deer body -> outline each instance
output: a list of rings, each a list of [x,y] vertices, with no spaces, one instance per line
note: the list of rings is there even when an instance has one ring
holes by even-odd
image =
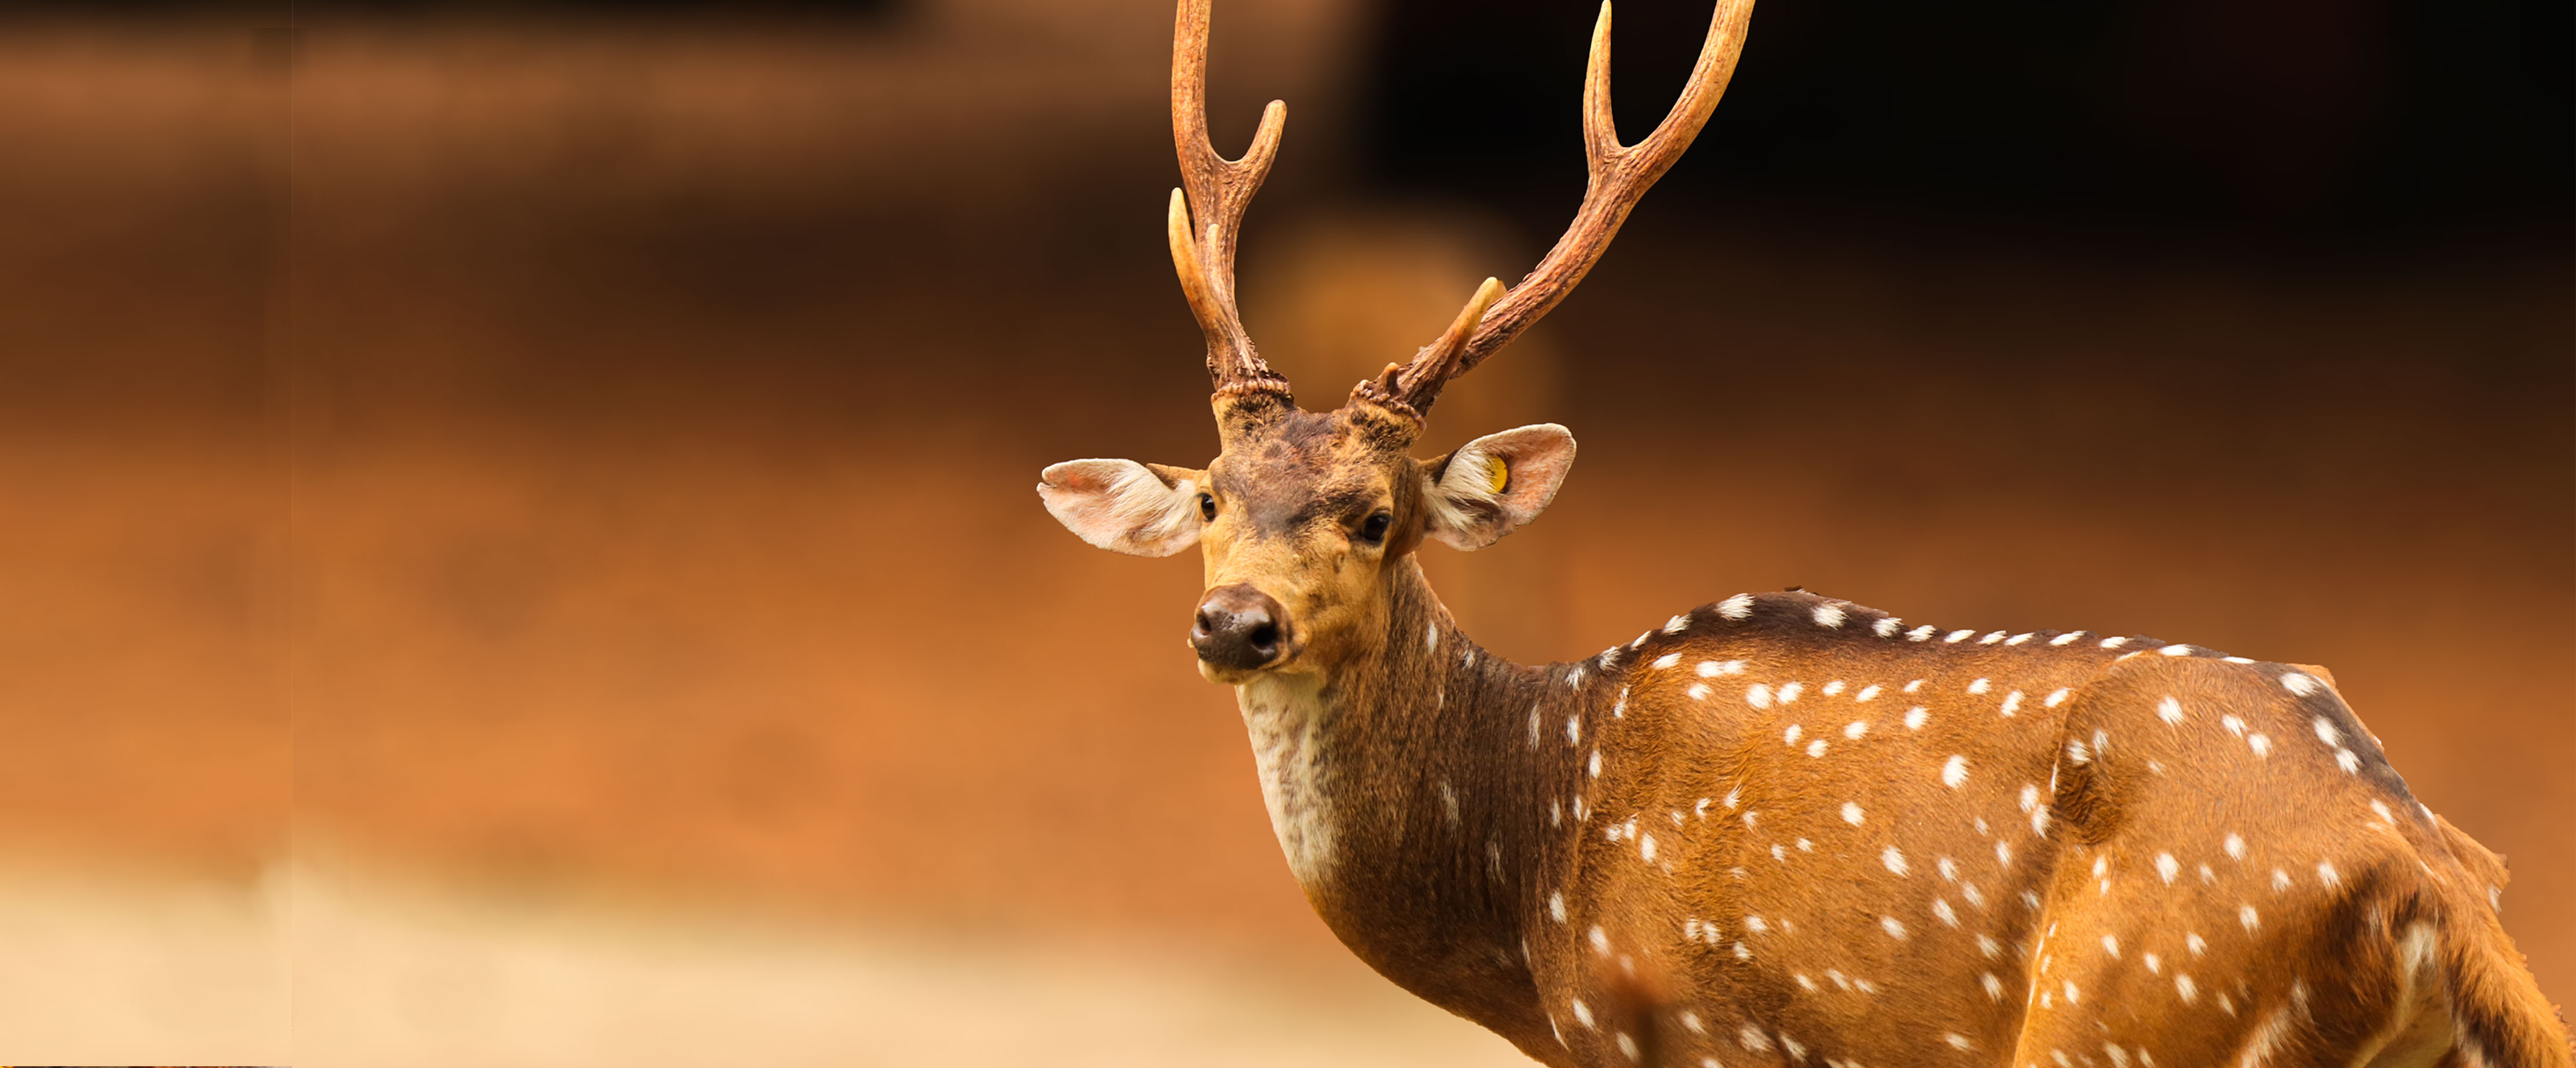
[[[1620,145],[1609,117],[1607,4],[1596,26],[1583,115],[1591,179],[1572,228],[1517,287],[1486,279],[1444,335],[1328,412],[1305,412],[1255,351],[1234,307],[1232,269],[1242,215],[1278,147],[1285,107],[1273,101],[1247,154],[1228,161],[1207,144],[1201,103],[1210,0],[1182,0],[1176,22],[1172,115],[1184,178],[1166,217],[1177,277],[1205,336],[1221,450],[1205,470],[1086,459],[1048,467],[1038,492],[1056,518],[1093,545],[1153,557],[1200,547],[1206,583],[1190,635],[1202,676],[1237,688],[1266,804],[1289,867],[1318,914],[1358,956],[1405,989],[1488,1027],[1548,1065],[2094,1068],[2303,1065],[2349,1068],[2569,1067],[2568,1038],[2499,925],[2502,863],[2416,801],[2322,671],[2121,635],[1948,631],[1805,593],[1740,595],[1685,613],[1583,661],[1530,667],[1492,657],[1459,632],[1413,555],[1428,541],[1474,551],[1530,521],[1551,502],[1576,452],[1566,428],[1545,423],[1489,435],[1430,460],[1408,455],[1443,384],[1506,345],[1580,281],[1647,186],[1678,157],[1717,103],[1749,19],[1749,2],[1722,0],[1682,100],[1645,141]]]
[[[2491,856],[2421,806],[2319,672],[2138,637],[1941,630],[1807,594],[1744,595],[1683,614],[1589,660],[1528,668],[1493,657],[1455,629],[1415,571],[1402,580],[1380,654],[1298,693],[1310,759],[1292,773],[1264,761],[1261,774],[1291,867],[1320,914],[1363,959],[1408,990],[1491,1028],[1546,1064],[1635,1064],[1652,1042],[1668,1064],[2050,1064],[2256,1063],[2431,1064],[2468,1036],[2436,1003],[2444,923],[2465,924],[2461,943],[2489,935],[2500,870]],[[1247,683],[1240,699],[1257,741],[1290,688]],[[1280,812],[1281,794],[1316,798],[1300,821]],[[2277,958],[2285,930],[2309,951]],[[2316,1058],[2351,1041],[2354,1056]]]

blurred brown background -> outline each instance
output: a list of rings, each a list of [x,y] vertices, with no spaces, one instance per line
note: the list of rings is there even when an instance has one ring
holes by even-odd
[[[1112,557],[1065,535],[1029,492],[1045,462],[1094,455],[1199,464],[1213,449],[1196,338],[1161,248],[1170,8],[1161,0],[881,0],[871,3],[137,5],[0,12],[0,739],[0,938],[21,965],[0,996],[0,1059],[683,1064],[755,1051],[782,1063],[1514,1064],[1509,1049],[1368,976],[1306,911],[1271,839],[1230,695],[1197,680],[1181,642],[1197,563]],[[2568,11],[2491,3],[1919,4],[1767,0],[1719,117],[1576,297],[1444,403],[1425,451],[1541,418],[1572,426],[1585,458],[1546,520],[1488,553],[1425,559],[1472,633],[1524,660],[1576,656],[1690,604],[1792,583],[1949,626],[2130,631],[2330,668],[2421,798],[2513,862],[2505,918],[2555,999],[2576,989],[2576,362],[2571,362]],[[1236,152],[1270,96],[1291,102],[1286,151],[1249,222],[1241,286],[1252,331],[1313,406],[1437,332],[1478,278],[1526,270],[1580,196],[1575,106],[1589,2],[1549,0],[1223,0],[1215,23],[1213,129]],[[1670,102],[1707,16],[1699,0],[1622,4],[1616,84],[1631,138]]]

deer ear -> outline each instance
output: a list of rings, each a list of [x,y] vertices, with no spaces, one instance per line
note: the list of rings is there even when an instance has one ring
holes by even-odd
[[[1207,480],[1203,471],[1142,464],[1124,459],[1082,459],[1055,464],[1043,470],[1037,490],[1050,513],[1084,541],[1101,548],[1137,556],[1169,556],[1188,548],[1199,539],[1203,525],[1198,499]]]
[[[1575,442],[1567,428],[1556,424],[1537,424],[1478,438],[1444,457],[1430,461],[1423,466],[1428,513],[1427,536],[1460,550],[1471,551],[1489,545],[1537,516],[1553,499],[1577,452]]]

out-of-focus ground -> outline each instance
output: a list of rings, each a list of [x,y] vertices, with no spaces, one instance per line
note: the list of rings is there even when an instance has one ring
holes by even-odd
[[[546,25],[314,23],[294,47],[213,26],[118,31],[35,23],[0,34],[0,218],[0,730],[14,759],[0,795],[0,927],[23,964],[0,989],[0,1057],[331,1062],[695,1063],[708,1053],[838,1063],[1512,1064],[1509,1048],[1366,975],[1308,913],[1272,843],[1230,695],[1197,680],[1181,641],[1198,565],[1101,554],[1057,529],[1029,490],[1044,463],[1094,454],[1197,464],[1212,448],[1197,341],[1162,258],[1164,6],[1101,4],[1053,24],[969,6],[913,29],[684,33]],[[2504,918],[2555,999],[2576,1001],[2576,662],[2576,382],[2565,257],[2436,248],[2342,259],[2011,235],[1751,197],[1644,209],[1584,291],[1438,416],[1424,451],[1542,417],[1574,428],[1584,459],[1546,519],[1487,553],[1425,560],[1472,633],[1524,660],[1580,656],[1689,604],[1793,583],[1945,626],[2132,631],[2328,668],[2422,799],[2514,863]],[[1352,194],[1334,179],[1334,4],[1239,4],[1219,38],[1218,140],[1239,145],[1263,91],[1303,100],[1278,177],[1247,228],[1245,306],[1310,406],[1331,403],[1357,375],[1321,367],[1382,336],[1392,358],[1434,333],[1479,276],[1518,272],[1546,239],[1486,218]]]

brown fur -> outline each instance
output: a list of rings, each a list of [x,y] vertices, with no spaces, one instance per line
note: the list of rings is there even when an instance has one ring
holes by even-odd
[[[1205,474],[1222,504],[1202,536],[1209,586],[1249,582],[1287,607],[1295,649],[1262,672],[1202,671],[1245,688],[1246,719],[1279,712],[1254,696],[1263,677],[1297,678],[1312,696],[1309,796],[1322,798],[1333,846],[1303,886],[1319,914],[1355,954],[1402,987],[1494,1030],[1548,1065],[1963,1064],[2116,1068],[2213,1063],[2570,1065],[2565,1033],[2498,924],[2487,895],[2504,881],[2499,860],[2419,805],[2322,672],[2132,637],[1926,633],[1861,607],[1798,592],[1702,607],[1589,660],[1532,667],[1495,659],[1458,632],[1411,557],[1423,537],[1425,465],[1403,454],[1418,422],[1361,404],[1323,415],[1240,393],[1218,404],[1227,447]],[[1379,507],[1398,517],[1384,547],[1360,545],[1348,531]]]

